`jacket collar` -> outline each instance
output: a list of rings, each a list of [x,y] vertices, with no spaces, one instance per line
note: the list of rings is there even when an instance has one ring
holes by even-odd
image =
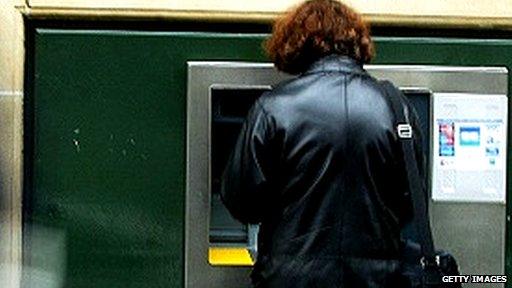
[[[356,73],[365,73],[365,71],[361,65],[353,59],[347,56],[339,55],[335,54],[331,54],[320,59],[313,63],[309,68],[304,74],[318,73],[325,72],[333,72]]]

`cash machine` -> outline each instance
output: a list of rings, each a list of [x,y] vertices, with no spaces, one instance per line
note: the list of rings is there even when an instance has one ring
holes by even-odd
[[[431,222],[436,246],[452,252],[458,259],[462,274],[504,274],[505,236],[506,163],[508,110],[507,91],[508,71],[503,67],[466,67],[369,65],[364,68],[376,78],[390,80],[400,88],[413,104],[419,116],[428,166],[430,209]],[[218,193],[221,174],[249,109],[256,99],[275,84],[293,76],[278,72],[271,64],[231,62],[188,62],[187,143],[187,175],[185,231],[185,287],[249,287],[249,273],[257,252],[257,225],[243,225],[232,218],[222,204]],[[414,229],[404,232],[415,238]]]

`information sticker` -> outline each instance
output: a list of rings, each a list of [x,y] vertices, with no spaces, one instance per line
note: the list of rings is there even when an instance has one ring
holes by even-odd
[[[493,95],[454,93],[434,93],[433,101],[432,137],[433,141],[432,158],[432,199],[442,201],[475,202],[494,202],[505,203],[506,195],[506,177],[507,103],[507,95]]]

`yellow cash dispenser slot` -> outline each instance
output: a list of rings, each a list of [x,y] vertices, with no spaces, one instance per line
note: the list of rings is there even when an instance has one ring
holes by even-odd
[[[255,264],[249,252],[249,250],[243,247],[210,247],[208,253],[208,260],[211,265],[220,266],[251,266]]]

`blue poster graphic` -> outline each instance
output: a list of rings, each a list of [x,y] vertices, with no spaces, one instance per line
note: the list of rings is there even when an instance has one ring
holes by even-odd
[[[461,126],[459,135],[460,139],[460,146],[480,146],[480,127],[462,127]]]
[[[439,127],[439,156],[455,156],[455,147],[454,149],[455,141],[455,129],[453,121],[452,123],[448,123],[440,124]]]

